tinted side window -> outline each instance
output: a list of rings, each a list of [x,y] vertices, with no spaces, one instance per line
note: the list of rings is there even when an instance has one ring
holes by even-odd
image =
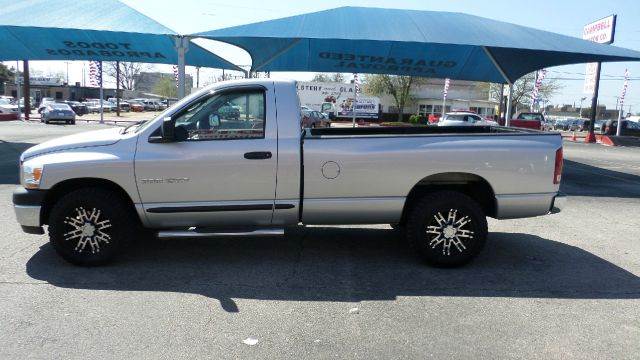
[[[188,140],[223,140],[264,138],[265,130],[265,99],[264,92],[259,90],[244,91],[214,95],[193,104],[179,115],[176,119],[175,126],[184,128],[188,134]]]

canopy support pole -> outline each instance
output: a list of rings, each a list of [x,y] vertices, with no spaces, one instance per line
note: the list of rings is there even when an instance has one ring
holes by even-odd
[[[496,60],[493,55],[487,47],[483,46],[482,48],[487,56],[491,61],[495,67],[499,72],[509,86],[509,94],[507,102],[507,107],[505,113],[505,126],[510,126],[511,112],[512,101],[513,91],[513,83],[509,77],[506,74],[503,69],[500,65]]]
[[[505,113],[505,126],[508,127],[510,126],[510,122],[512,114],[511,112],[512,108],[513,89],[513,85],[514,84],[510,83],[508,84],[509,88],[509,93],[507,101],[507,105]]]
[[[99,123],[104,125],[104,118],[103,103],[104,97],[103,80],[103,76],[102,61],[100,61],[99,64],[100,87],[99,91],[100,101],[100,119]]]
[[[120,62],[116,60],[116,114],[119,118],[121,116],[120,111],[120,95],[119,97],[120,89]]]
[[[21,120],[22,118],[21,105],[20,107],[21,92],[19,78],[19,61],[16,61],[15,82],[17,95],[18,115],[18,120]]]
[[[24,108],[25,120],[28,121],[30,117],[31,106],[30,105],[30,81],[29,68],[29,64],[28,60],[23,60],[23,68],[24,102]]]
[[[184,98],[186,94],[185,88],[186,84],[185,74],[186,54],[188,50],[189,46],[189,38],[184,36],[177,36],[175,39],[175,47],[177,51],[178,55],[178,99]]]

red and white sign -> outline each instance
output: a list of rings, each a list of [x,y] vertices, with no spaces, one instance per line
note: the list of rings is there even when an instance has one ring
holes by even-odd
[[[616,15],[612,15],[607,17],[586,25],[583,29],[583,39],[594,42],[605,44],[609,44],[613,43],[614,39],[615,29]]]
[[[583,39],[594,42],[604,44],[609,44],[613,43],[615,34],[616,15],[612,15],[586,25],[583,29]],[[595,89],[597,68],[597,63],[586,63],[585,80],[583,89],[583,93],[588,94],[593,94]]]

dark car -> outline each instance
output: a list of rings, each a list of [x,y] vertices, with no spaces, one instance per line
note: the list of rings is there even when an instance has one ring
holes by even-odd
[[[302,120],[302,128],[313,128],[330,127],[331,125],[330,120],[325,118],[320,112],[312,110],[301,110]]]
[[[624,136],[636,136],[640,137],[640,124],[625,119],[621,120],[622,124],[621,135]],[[617,133],[618,120],[608,120],[605,125],[605,129],[603,133],[606,135],[616,135]]]
[[[229,119],[238,120],[240,117],[240,109],[236,106],[231,105],[233,104],[227,103],[219,108],[218,111],[219,116],[225,119]]]
[[[88,107],[84,104],[76,101],[64,101],[62,102],[70,106],[76,115],[81,116],[89,113]]]

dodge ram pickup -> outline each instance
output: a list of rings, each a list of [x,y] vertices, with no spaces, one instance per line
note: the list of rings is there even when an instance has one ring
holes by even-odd
[[[124,128],[112,128],[63,137],[34,146],[20,156],[21,185],[12,194],[17,221],[27,233],[44,234],[43,226],[47,224],[50,242],[59,255],[71,263],[88,266],[103,264],[113,260],[128,242],[140,236],[191,237],[283,235],[287,227],[309,224],[392,224],[426,263],[437,266],[457,266],[468,262],[482,250],[487,236],[487,216],[499,219],[531,217],[547,214],[560,208],[565,198],[559,192],[563,160],[561,135],[532,130],[487,126],[463,127],[378,127],[302,129],[296,82],[267,79],[221,82],[181,100],[153,120]]]

